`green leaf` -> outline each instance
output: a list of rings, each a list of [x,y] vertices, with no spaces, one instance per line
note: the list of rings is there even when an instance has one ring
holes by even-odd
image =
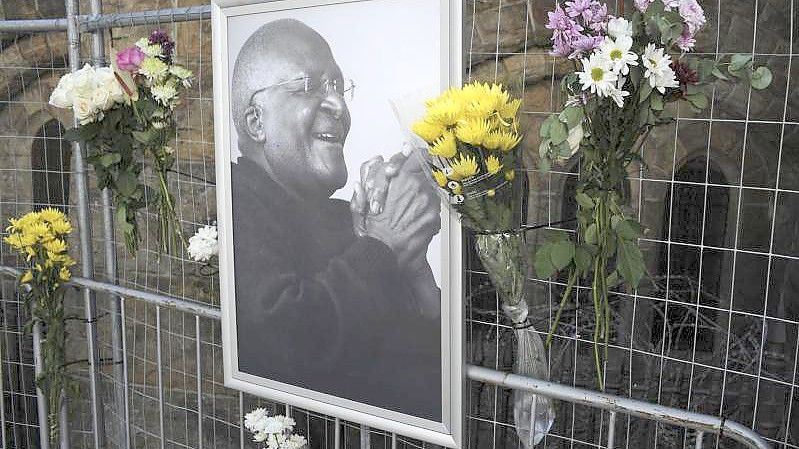
[[[595,223],[593,223],[586,229],[584,239],[585,237],[585,242],[592,245],[597,243],[597,227]]]
[[[650,106],[652,110],[661,111],[665,108],[664,107],[663,97],[659,95],[653,95],[651,96],[650,97]]]
[[[729,77],[725,76],[718,68],[719,67],[714,67],[711,72],[712,75],[721,80],[729,80]]]
[[[607,276],[605,281],[609,288],[612,288],[618,285],[620,280],[618,270],[614,270],[614,271],[610,273],[611,274]]]
[[[553,123],[557,122],[557,118],[553,115],[551,115],[544,120],[539,131],[540,138],[549,138],[550,134],[550,130]]]
[[[557,145],[563,142],[567,139],[568,135],[568,131],[564,123],[561,123],[560,121],[556,121],[551,124],[549,131],[549,134],[553,144]]]
[[[590,271],[592,263],[592,258],[591,254],[585,245],[576,246],[574,258],[576,268],[579,272],[586,273]]]
[[[753,89],[760,90],[767,88],[771,84],[773,76],[771,71],[765,66],[761,66],[756,69],[752,74],[751,78],[750,83]]]
[[[131,133],[135,140],[145,145],[147,145],[151,143],[157,139],[158,135],[157,131],[152,129],[145,131],[134,131]]]
[[[709,100],[705,94],[701,92],[685,96],[685,99],[689,102],[695,107],[701,110],[703,110],[707,108],[709,104]]]
[[[641,236],[641,232],[640,225],[633,220],[626,220],[619,222],[616,228],[616,232],[619,237],[625,240],[634,240]]]
[[[107,153],[98,158],[98,162],[104,167],[108,167],[121,161],[121,155],[118,153]]]
[[[629,285],[634,288],[637,287],[644,273],[644,267],[643,256],[637,243],[620,239],[618,242],[617,253],[617,269]]]
[[[132,172],[128,171],[121,171],[115,183],[115,190],[122,196],[126,197],[130,197],[134,192],[138,186],[138,180],[136,176]]]
[[[575,197],[578,204],[582,207],[586,209],[592,210],[595,206],[594,201],[586,194],[582,192],[578,192]]]
[[[743,69],[751,62],[752,58],[752,54],[735,54],[731,56],[731,61],[728,70],[730,73],[739,71]]]
[[[567,266],[573,259],[575,254],[575,248],[574,243],[569,240],[565,241],[562,241],[552,244],[550,251],[550,257],[553,264],[557,270],[561,270]]]
[[[643,79],[640,87],[639,94],[639,104],[644,102],[650,95],[653,89],[648,79]]]
[[[561,122],[566,123],[569,129],[573,128],[582,122],[584,116],[584,112],[582,107],[568,107],[562,111],[559,118]]]
[[[534,263],[535,271],[539,278],[550,278],[557,270],[553,264],[550,256],[551,244],[544,244],[536,253]]]

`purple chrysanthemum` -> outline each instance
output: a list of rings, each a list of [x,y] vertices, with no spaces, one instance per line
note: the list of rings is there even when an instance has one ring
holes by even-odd
[[[652,0],[634,0],[635,7],[641,12],[643,13],[647,10],[649,5],[654,1]]]
[[[149,36],[148,40],[151,45],[155,45],[156,44],[161,45],[162,50],[162,54],[161,59],[167,63],[171,63],[173,50],[174,52],[175,45],[174,41],[170,39],[169,35],[165,32],[160,30],[154,30]]]

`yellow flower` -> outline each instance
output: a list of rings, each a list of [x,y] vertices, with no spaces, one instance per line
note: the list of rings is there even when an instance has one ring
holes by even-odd
[[[46,250],[50,253],[55,253],[57,254],[66,251],[66,244],[63,240],[59,239],[54,239],[47,242],[43,245]]]
[[[482,146],[489,150],[497,150],[500,148],[502,139],[501,132],[497,131],[490,131],[485,137],[482,142]]]
[[[515,171],[511,169],[511,170],[506,171],[504,176],[507,181],[512,181],[515,177]]]
[[[51,240],[54,237],[49,227],[45,224],[40,222],[28,224],[23,228],[23,235],[31,237],[43,242]]]
[[[479,168],[474,156],[463,155],[458,159],[454,160],[451,164],[452,173],[450,178],[459,181],[478,174]]]
[[[515,99],[507,102],[499,108],[498,112],[500,116],[504,119],[509,120],[515,118],[522,102],[518,99]]]
[[[512,150],[519,144],[521,140],[521,136],[514,132],[501,132],[499,143],[499,149],[505,152]]]
[[[445,132],[442,137],[435,141],[435,143],[430,147],[429,151],[431,155],[444,157],[445,158],[451,158],[457,153],[457,147],[454,135],[450,132]]]
[[[31,282],[33,279],[33,274],[31,270],[27,270],[21,277],[20,279],[20,283],[26,284]]]
[[[55,263],[62,263],[66,261],[69,256],[65,255],[67,254],[62,254],[54,253],[48,250],[47,255],[48,261],[51,261]]]
[[[63,235],[68,234],[72,232],[72,226],[66,219],[62,219],[51,222],[51,227],[52,231],[56,234]]]
[[[458,139],[465,143],[477,146],[482,144],[483,140],[490,131],[490,126],[487,120],[481,119],[468,119],[458,122],[455,133]]]
[[[23,243],[22,234],[18,233],[13,233],[3,238],[5,239],[3,240],[12,247],[18,250],[25,246]]]
[[[493,189],[489,189],[488,191],[487,189],[486,195],[489,197],[494,197],[496,193],[497,192]]]
[[[423,139],[428,143],[432,143],[440,137],[445,131],[444,127],[434,123],[425,120],[421,120],[414,123],[412,127],[413,132]]]
[[[437,183],[442,188],[446,186],[448,180],[446,176],[442,171],[438,170],[432,170],[432,175],[434,179]]]
[[[456,124],[461,117],[463,108],[460,104],[452,99],[446,98],[441,101],[437,101],[432,103],[428,106],[426,120],[427,121],[446,127]]]
[[[37,255],[36,250],[35,250],[31,247],[27,247],[25,248],[26,260],[29,261],[34,257]]]
[[[41,219],[47,222],[52,223],[60,220],[64,220],[65,216],[60,210],[53,208],[44,208],[39,213]]]
[[[65,282],[69,280],[71,278],[71,274],[70,270],[66,267],[62,267],[59,271],[58,276],[59,274],[59,279]]]
[[[485,161],[486,165],[486,169],[488,173],[492,175],[498,173],[502,169],[502,165],[497,157],[491,154]]]
[[[67,255],[65,255],[64,257],[63,255],[63,260],[62,264],[67,267],[74,266],[76,263],[76,261],[71,257]]]
[[[37,263],[34,266],[35,270],[39,272],[40,272],[44,271],[44,267],[41,264]]]

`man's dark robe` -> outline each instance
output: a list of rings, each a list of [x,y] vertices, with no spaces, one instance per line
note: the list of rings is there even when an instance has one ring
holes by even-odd
[[[412,306],[416,303],[408,281],[394,254],[386,244],[369,237],[356,237],[348,202],[331,198],[322,205],[302,202],[290,195],[253,162],[243,157],[232,168],[233,227],[239,371],[254,375],[437,421],[441,420],[440,318],[425,318]]]

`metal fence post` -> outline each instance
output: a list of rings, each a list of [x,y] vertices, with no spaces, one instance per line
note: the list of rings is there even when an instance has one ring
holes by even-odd
[[[49,431],[50,425],[48,417],[48,402],[39,386],[36,387],[37,405],[37,411],[39,423],[39,437],[41,449],[50,449]],[[34,367],[35,376],[38,378],[43,369],[43,362],[41,352],[41,344],[42,332],[40,323],[35,322],[32,329],[33,343]],[[64,428],[61,433],[69,431]]]
[[[109,311],[112,319],[111,332],[112,359],[114,370],[114,402],[117,416],[125,416],[124,412],[128,406],[125,391],[128,387],[124,373],[122,338],[123,324],[120,313],[121,301],[120,297],[112,294],[109,300]],[[113,284],[117,284],[117,258],[114,234],[113,207],[109,190],[104,188],[101,193],[105,265],[105,276],[108,282]],[[106,66],[104,34],[104,28],[97,28],[92,31],[92,56],[94,67]],[[124,420],[119,419],[116,439],[118,447],[126,449],[129,439],[127,434],[128,427]],[[102,0],[91,0],[90,6],[92,16],[100,16],[102,12]]]
[[[89,371],[89,378],[94,446],[98,449],[106,449],[102,400],[99,391],[98,369],[99,359],[97,344],[96,305],[96,298],[94,292],[87,288],[83,288],[83,295],[85,306],[87,348]],[[88,201],[88,194],[87,169],[81,145],[73,143],[72,148],[73,152],[78,216],[82,275],[93,279],[94,269],[93,254],[91,244],[91,220]],[[71,71],[77,71],[80,66],[80,32],[77,18],[78,8],[77,0],[65,0],[65,4],[67,16],[67,36],[69,44],[69,66]],[[74,119],[73,125],[78,126],[77,119]]]

